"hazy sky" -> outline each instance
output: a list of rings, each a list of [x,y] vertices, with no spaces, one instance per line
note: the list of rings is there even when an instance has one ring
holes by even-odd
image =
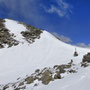
[[[89,44],[90,42],[90,0],[0,0],[0,17],[3,18],[10,18],[16,20],[22,21],[35,26],[42,29],[45,29],[50,32],[58,33],[60,35],[67,36],[64,38],[68,37],[72,40],[74,44],[79,43],[84,44],[82,43]]]

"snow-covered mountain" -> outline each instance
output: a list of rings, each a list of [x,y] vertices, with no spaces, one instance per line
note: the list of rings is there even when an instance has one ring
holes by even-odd
[[[36,28],[23,23],[18,22],[13,20],[8,19],[2,20],[1,18],[0,23],[0,86],[0,90],[90,90],[90,84],[89,86],[90,80],[90,66],[86,67],[87,68],[81,67],[81,63],[84,55],[90,52],[90,49],[82,48],[70,45],[63,42],[54,37],[53,35],[48,32],[44,30],[40,30]],[[58,65],[64,65],[64,67],[66,71],[65,73],[61,73],[60,79],[54,79],[50,81],[47,85],[43,84],[41,79],[43,72],[49,71],[51,72],[50,75],[55,76],[55,74],[57,71],[56,67],[57,68],[61,66]],[[37,72],[39,72],[38,77],[39,79],[32,80],[34,82],[30,83],[26,83],[29,79],[31,80],[31,78],[27,78],[30,76],[37,76]],[[77,58],[73,56],[76,47],[78,54]],[[65,67],[69,65],[70,65],[69,61],[73,60],[72,65],[68,68]],[[75,71],[75,73],[71,73],[71,70]],[[35,71],[36,69],[36,73],[34,73]]]

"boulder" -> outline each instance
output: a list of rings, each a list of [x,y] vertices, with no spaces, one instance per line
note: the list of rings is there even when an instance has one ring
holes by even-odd
[[[28,83],[26,84],[30,84],[34,82],[35,78],[32,76],[28,77],[24,80]]]
[[[55,76],[54,74],[54,79],[61,79],[61,77],[60,72],[56,72]]]
[[[90,53],[89,53],[85,55],[84,54],[82,62],[86,62],[90,63]]]
[[[89,66],[90,65],[86,62],[82,62],[81,65],[81,67],[85,67],[84,68]]]
[[[50,81],[51,81],[55,80],[52,78],[52,75],[50,71],[48,70],[46,70],[46,71],[42,73],[42,75],[41,79],[42,83],[46,85],[50,83]]]

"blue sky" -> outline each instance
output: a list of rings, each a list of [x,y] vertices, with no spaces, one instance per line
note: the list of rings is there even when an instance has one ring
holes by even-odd
[[[90,42],[90,0],[0,0],[0,17],[3,18],[10,18],[15,20],[22,21],[35,26],[41,29],[45,29],[50,32],[58,33],[58,35],[59,35],[72,40],[73,42],[73,44],[81,43],[82,44],[87,44],[87,46]]]

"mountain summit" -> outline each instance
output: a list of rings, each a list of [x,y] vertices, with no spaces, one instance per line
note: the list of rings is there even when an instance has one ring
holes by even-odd
[[[44,30],[40,30],[30,25],[28,25],[24,23],[8,19],[0,19],[0,90],[45,90],[90,90],[90,87],[88,83],[90,83],[90,68],[89,63],[87,63],[81,64],[83,63],[82,58],[83,60],[83,55],[88,54],[86,53],[90,52],[90,49],[82,48],[81,48],[67,44],[59,40],[51,34],[48,32]],[[74,57],[75,47],[78,53],[78,56]],[[85,69],[85,65],[87,66]]]

